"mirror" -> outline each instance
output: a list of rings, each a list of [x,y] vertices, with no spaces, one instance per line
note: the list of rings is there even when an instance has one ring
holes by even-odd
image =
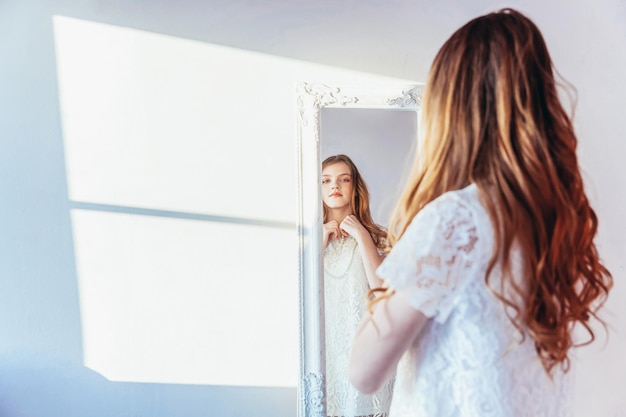
[[[322,162],[329,155],[346,154],[355,163],[369,190],[372,217],[375,223],[386,228],[388,218],[408,172],[418,140],[418,125],[423,89],[422,85],[405,85],[391,84],[372,87],[342,87],[319,84],[301,83],[297,89],[298,111],[298,141],[297,146],[298,178],[298,213],[300,308],[300,340],[299,417],[326,417],[327,395],[326,349],[325,328],[339,324],[325,321],[324,273],[324,255],[322,229],[323,217],[321,186]]]

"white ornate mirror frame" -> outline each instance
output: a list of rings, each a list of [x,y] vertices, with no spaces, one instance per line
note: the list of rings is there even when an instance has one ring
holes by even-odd
[[[322,108],[331,107],[415,111],[418,121],[423,91],[423,85],[389,85],[374,87],[342,87],[317,84],[302,83],[297,86],[298,130],[297,146],[298,190],[299,282],[300,320],[300,370],[298,392],[298,417],[326,417],[324,317],[322,235],[322,208],[320,188],[321,166],[320,139],[320,115]]]

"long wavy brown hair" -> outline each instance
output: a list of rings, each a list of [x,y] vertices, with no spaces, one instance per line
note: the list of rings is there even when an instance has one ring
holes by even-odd
[[[369,193],[367,186],[355,164],[347,155],[340,154],[328,157],[322,162],[322,170],[328,166],[336,163],[343,162],[349,167],[353,186],[353,191],[350,205],[351,211],[356,216],[359,221],[369,232],[376,246],[382,249],[386,247],[386,231],[380,226],[374,223],[371,215]],[[325,224],[328,220],[328,207],[323,202],[323,220]]]
[[[588,331],[590,337],[583,345],[596,339],[590,324],[591,316],[603,323],[596,313],[605,300],[613,282],[611,274],[600,260],[593,240],[597,230],[598,221],[585,193],[576,154],[577,140],[570,118],[559,100],[552,62],[542,35],[533,22],[516,10],[504,9],[470,21],[455,32],[444,44],[434,59],[426,86],[423,109],[423,140],[405,189],[392,215],[387,242],[391,248],[403,234],[413,217],[427,204],[447,191],[458,190],[474,182],[494,226],[496,243],[485,279],[488,286],[507,307],[509,317],[523,336],[530,335],[545,369],[549,374],[557,363],[565,370],[569,369],[568,350],[575,345],[572,335],[573,328],[578,322]],[[525,277],[512,278],[510,252],[514,244],[520,247],[524,256]],[[502,262],[503,285],[496,290],[490,286],[489,277],[497,262]]]

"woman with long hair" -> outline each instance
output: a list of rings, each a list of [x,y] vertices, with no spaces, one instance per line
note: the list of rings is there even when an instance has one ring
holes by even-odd
[[[438,51],[430,71],[423,104],[423,140],[408,181],[392,215],[387,238],[389,254],[375,273],[385,281],[360,324],[351,350],[350,379],[363,393],[375,390],[397,371],[390,416],[514,416],[553,417],[565,415],[570,348],[595,340],[590,322],[604,302],[612,286],[612,275],[601,262],[594,243],[598,222],[586,196],[576,154],[577,139],[570,119],[559,100],[552,62],[542,35],[534,23],[518,11],[506,9],[471,20],[452,35]],[[575,326],[586,330],[590,337],[580,343],[573,336]]]
[[[348,376],[348,362],[351,343],[357,326],[365,309],[365,298],[369,289],[378,287],[383,283],[374,272],[380,264],[384,253],[386,231],[372,221],[369,202],[369,193],[365,182],[353,161],[347,155],[335,155],[325,159],[322,164],[322,177],[321,181],[323,212],[324,278],[325,310],[326,372],[327,416],[340,417],[354,417],[367,416],[386,417],[389,409],[392,389],[391,382],[370,395],[362,394],[350,384]]]

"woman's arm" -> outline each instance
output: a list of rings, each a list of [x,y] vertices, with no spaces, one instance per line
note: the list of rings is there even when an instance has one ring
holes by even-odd
[[[419,334],[429,319],[422,313],[410,305],[407,296],[407,291],[402,291],[394,294],[389,297],[378,302],[373,307],[373,314],[364,316],[357,328],[351,351],[349,366],[349,380],[360,391],[367,394],[374,393],[384,385],[394,373],[399,360]]]
[[[383,286],[383,280],[376,275],[376,270],[381,263],[383,258],[375,244],[369,232],[358,220],[355,215],[349,215],[341,223],[340,228],[345,231],[356,239],[363,262],[368,282],[370,288],[377,288]]]

